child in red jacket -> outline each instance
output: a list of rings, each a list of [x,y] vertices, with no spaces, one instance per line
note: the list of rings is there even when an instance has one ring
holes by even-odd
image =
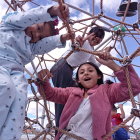
[[[121,105],[120,103],[118,106],[120,109],[121,113],[117,113],[117,109],[119,108],[115,107],[115,104],[113,107],[111,112],[112,118],[112,127],[114,127],[118,125],[123,122],[123,120],[125,117],[125,113],[123,107],[122,103]],[[113,140],[128,140],[130,138],[126,129],[124,128],[119,128],[113,135]]]

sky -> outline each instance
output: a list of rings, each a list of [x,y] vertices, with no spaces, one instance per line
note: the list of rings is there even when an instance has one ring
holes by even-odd
[[[121,0],[103,0],[103,14],[107,16],[120,21],[122,20],[122,17],[117,17],[116,15],[116,11],[117,11],[120,4]],[[65,3],[71,4],[91,14],[93,13],[93,0],[65,0]],[[131,35],[127,36],[124,36],[124,41],[126,45],[128,52],[129,55],[133,53],[139,46],[139,45]],[[85,14],[74,9],[70,8],[70,19],[72,19],[76,20],[88,18],[89,16]],[[56,49],[48,53],[57,59],[61,57],[62,55],[66,53],[66,52],[69,48],[69,43],[67,43],[67,45],[65,48],[61,49]],[[57,3],[50,0],[33,0],[33,2],[37,3],[40,5],[53,6],[51,5],[57,4]],[[0,2],[0,20],[2,17],[6,12],[7,8],[7,4],[2,0]],[[98,15],[100,12],[100,0],[95,0],[94,3],[94,15]],[[131,17],[127,17],[125,20],[126,23],[133,24],[137,22],[138,20],[138,14],[135,16]],[[126,113],[126,119],[130,114],[131,104],[132,103],[128,102],[124,104],[124,108]],[[33,102],[30,108],[29,115],[33,117],[36,116],[35,111],[35,103]],[[38,6],[30,2],[29,2],[22,7],[26,10],[33,8]],[[103,18],[103,20],[104,20],[113,26],[117,26],[119,24],[117,23],[107,19]],[[102,65],[101,69],[104,72],[110,74],[112,74],[112,71],[103,66]],[[136,57],[132,62],[132,64],[139,65],[140,59],[140,57]],[[125,55],[124,50],[122,53],[121,50],[121,46],[119,42],[119,40],[116,45],[118,50],[123,54]],[[98,25],[107,27],[108,28],[112,30],[109,26],[101,22],[97,22]],[[31,65],[30,64],[25,67],[32,73],[33,69]],[[106,32],[105,38],[103,41],[103,42],[112,34],[108,32]],[[135,127],[137,127],[140,125],[140,121],[137,119],[135,122]],[[111,54],[116,57],[119,57],[116,51],[112,51]],[[78,24],[72,25],[77,29],[81,28],[82,26]],[[136,72],[140,75],[140,69],[139,67],[135,67]],[[51,68],[54,63],[50,62],[52,63],[47,63],[48,68]],[[140,43],[140,39],[139,35],[135,35],[135,36]],[[30,86],[29,88],[29,96],[32,96]],[[90,21],[84,22],[89,25],[92,22]],[[59,33],[61,34],[65,33],[65,30],[63,30]],[[46,55],[45,57],[46,59],[50,59],[51,58]],[[54,112],[54,108],[51,107],[52,112]],[[113,41],[109,44],[111,45],[115,42]],[[33,61],[36,62],[38,61],[37,58]],[[76,35],[79,35],[81,33],[76,33]],[[59,26],[60,27],[62,23],[61,24],[61,20]],[[40,114],[43,112],[39,110]],[[104,78],[108,78],[107,76]],[[136,96],[136,100],[138,100],[137,98]],[[28,78],[27,74],[26,77]],[[11,11],[13,10],[8,10]]]

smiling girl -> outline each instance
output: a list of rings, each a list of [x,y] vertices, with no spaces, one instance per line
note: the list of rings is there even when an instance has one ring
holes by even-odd
[[[97,66],[91,62],[87,62],[80,65],[77,71],[76,77],[76,81],[79,87],[57,88],[52,88],[48,80],[45,75],[49,72],[47,70],[43,70],[38,73],[38,76],[42,81],[45,76],[45,81],[41,84],[37,84],[40,94],[43,95],[42,88],[44,89],[46,98],[48,100],[56,103],[65,104],[60,120],[59,124],[60,124],[59,128],[62,129],[68,130],[69,132],[81,137],[87,140],[102,140],[105,135],[111,130],[111,109],[113,104],[117,102],[121,102],[130,98],[128,92],[128,88],[124,69],[126,68],[118,66],[114,61],[107,59],[109,58],[107,54],[103,52],[101,57],[96,59],[101,63],[105,65],[114,71],[114,73],[120,82],[120,83],[107,84],[103,84],[103,74]],[[135,97],[140,91],[140,80],[136,73],[131,65],[128,65],[128,69],[130,73],[130,78],[132,85],[133,93]],[[73,140],[75,139],[58,132],[55,138],[56,140],[60,139],[61,140]],[[107,138],[109,140],[112,138]]]

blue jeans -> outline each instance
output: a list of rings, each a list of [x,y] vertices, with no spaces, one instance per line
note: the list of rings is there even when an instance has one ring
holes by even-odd
[[[120,128],[111,136],[113,136],[113,140],[128,140],[130,138],[126,129],[124,128]]]

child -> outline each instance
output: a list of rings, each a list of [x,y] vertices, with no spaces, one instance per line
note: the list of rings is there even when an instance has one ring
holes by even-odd
[[[24,65],[32,61],[36,54],[43,54],[48,52],[52,50],[57,47],[64,47],[63,45],[68,38],[69,40],[69,34],[52,36],[55,35],[55,31],[54,27],[51,27],[53,22],[55,26],[56,17],[58,16],[62,19],[59,6],[53,6],[49,9],[45,6],[42,6],[35,8],[25,12],[20,13],[16,12],[9,14],[4,17],[0,26],[0,140],[11,140],[16,139],[16,140],[20,139],[21,134],[24,123],[25,111],[25,107],[27,100],[27,82],[23,74]],[[68,18],[69,11],[67,5],[63,4],[62,6],[63,12]],[[53,32],[50,30],[53,29]]]
[[[130,2],[130,4],[127,12],[126,17],[128,17],[136,15],[137,5],[139,3],[135,2]],[[125,11],[128,3],[128,0],[122,0],[122,1],[116,14],[118,16],[124,16]]]
[[[98,65],[99,66],[100,64],[95,60],[95,56],[91,54],[80,51],[75,51],[74,53],[69,56],[66,60],[63,58],[61,59],[52,67],[51,72],[53,74],[52,81],[55,87],[70,87],[75,86],[75,82],[72,78],[74,68],[78,67],[81,64],[88,61],[92,62]],[[89,32],[87,36],[86,35],[87,40],[86,40],[80,36],[79,35],[76,39],[78,43],[79,42],[82,47],[82,48],[86,49],[90,51],[92,51],[94,50],[94,46],[99,44],[103,39],[105,35],[105,34],[104,30],[100,27],[93,27]],[[60,104],[55,104],[55,119],[57,128],[59,126],[59,122],[62,111],[64,107],[64,105]]]
[[[116,109],[115,105],[113,105],[111,113],[112,119],[112,127],[114,127],[118,125],[123,122],[123,120],[125,117],[125,113],[123,109],[123,105],[121,104],[118,105],[118,106],[120,109],[121,113],[117,113],[117,107]],[[124,128],[119,128],[113,135],[113,140],[128,140],[130,138],[126,129]]]
[[[42,80],[44,79],[44,83],[43,81],[42,84],[37,83],[41,95],[43,95],[43,89],[45,93],[46,100],[61,104],[65,104],[60,120],[59,127],[61,129],[65,129],[74,134],[82,137],[87,140],[101,140],[107,133],[111,131],[111,113],[112,105],[117,102],[121,102],[130,98],[128,93],[128,89],[127,82],[124,69],[126,67],[121,67],[113,61],[108,59],[109,54],[103,53],[100,58],[96,58],[100,63],[105,65],[112,69],[117,77],[120,81],[120,83],[107,84],[103,84],[103,74],[96,65],[90,62],[87,62],[80,65],[77,71],[76,78],[77,83],[79,87],[73,87],[61,88],[51,87],[46,75],[48,71],[43,70],[38,73],[38,77]],[[140,80],[138,76],[135,72],[131,65],[129,64],[128,69],[130,73],[130,78],[132,85],[134,96],[138,94],[140,91],[139,83],[140,85]],[[61,133],[59,131],[55,139],[58,140],[58,139],[62,140],[67,139],[71,140],[73,139]]]
[[[114,106],[113,106],[111,114],[112,116],[112,126],[114,126],[118,125],[123,122],[123,120],[125,117],[125,113],[123,109],[123,105],[121,104],[119,104],[119,107],[121,111],[121,113],[117,113],[117,109],[114,104]]]

